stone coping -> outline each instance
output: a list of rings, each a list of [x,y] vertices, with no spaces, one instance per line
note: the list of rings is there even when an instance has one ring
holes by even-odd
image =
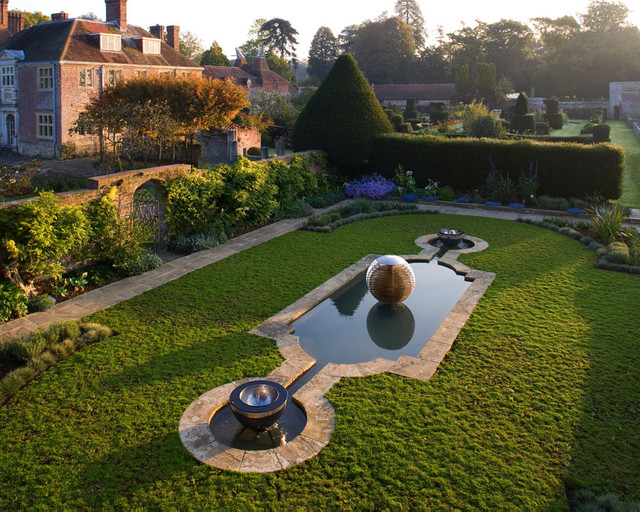
[[[471,269],[457,260],[460,254],[481,251],[488,247],[486,241],[465,235],[475,246],[461,250],[449,249],[439,261],[472,283],[416,357],[401,356],[395,361],[379,358],[364,363],[350,364],[329,364],[293,395],[292,399],[306,412],[307,423],[302,433],[290,442],[277,448],[259,451],[241,450],[225,446],[218,442],[208,426],[217,411],[227,404],[231,391],[237,386],[252,379],[244,379],[218,387],[203,394],[186,409],[180,422],[179,430],[182,443],[200,462],[223,469],[247,472],[274,472],[301,463],[318,454],[329,442],[335,426],[335,411],[324,395],[343,377],[359,377],[386,372],[427,381],[432,377],[475,307],[495,277],[495,274]],[[371,253],[319,286],[294,303],[252,329],[249,333],[275,340],[285,361],[267,377],[287,387],[314,365],[316,361],[302,349],[290,323],[315,306],[367,268],[378,256]],[[419,237],[415,243],[423,249],[420,254],[402,256],[408,261],[431,261],[441,250],[429,243],[437,238],[437,233]]]

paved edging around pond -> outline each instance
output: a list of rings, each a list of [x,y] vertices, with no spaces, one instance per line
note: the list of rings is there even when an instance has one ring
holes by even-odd
[[[335,427],[335,412],[325,395],[342,377],[361,377],[386,372],[426,381],[432,377],[475,307],[495,277],[495,274],[471,269],[457,260],[460,254],[480,251],[489,247],[486,242],[478,238],[466,237],[475,243],[470,249],[448,250],[440,262],[472,282],[465,292],[416,357],[402,356],[396,361],[379,358],[364,363],[350,364],[328,364],[291,397],[303,408],[307,416],[307,423],[302,433],[291,441],[280,447],[261,451],[241,450],[223,445],[216,440],[209,426],[214,415],[229,402],[229,395],[235,387],[251,379],[247,379],[224,385],[203,394],[186,409],[180,422],[180,435],[183,445],[201,462],[221,469],[245,472],[270,472],[282,470],[305,461],[318,454],[329,442]],[[249,333],[275,340],[285,361],[267,377],[287,387],[314,365],[316,361],[302,349],[290,323],[321,302],[333,292],[350,281],[368,267],[378,255],[368,255],[319,286],[297,301],[254,328]],[[423,249],[420,254],[402,256],[409,261],[430,261],[440,250],[429,243],[438,237],[436,233],[418,238],[415,243]]]

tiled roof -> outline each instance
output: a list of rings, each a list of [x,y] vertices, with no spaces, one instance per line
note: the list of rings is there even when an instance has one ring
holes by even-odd
[[[129,25],[126,31],[121,32],[117,26],[111,23],[105,23],[79,19],[68,19],[36,24],[23,30],[11,38],[1,49],[23,50],[25,54],[24,62],[68,61],[100,63],[129,64],[141,66],[201,67],[163,42],[161,44],[161,55],[143,54],[134,38],[154,38],[149,32],[139,27]],[[101,51],[96,33],[118,34],[122,35],[122,51],[118,52]]]
[[[215,79],[219,79],[232,78],[236,84],[246,86],[249,79],[255,87],[263,87],[268,83],[276,83],[280,84],[279,89],[284,85],[289,93],[295,93],[295,89],[290,82],[276,73],[268,69],[265,59],[257,59],[265,62],[257,65],[254,63],[242,66],[242,68],[235,66],[204,66],[203,76]]]
[[[227,66],[214,66],[208,65],[204,67],[203,76],[213,79],[221,79],[232,78],[235,84],[246,86],[247,80],[251,79],[253,82],[256,78],[242,69],[237,67]]]
[[[373,90],[378,100],[405,100],[411,98],[418,100],[450,100],[455,93],[455,84],[398,84],[374,85]]]

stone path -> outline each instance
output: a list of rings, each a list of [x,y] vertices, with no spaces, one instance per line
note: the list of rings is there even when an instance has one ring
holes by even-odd
[[[130,277],[84,294],[59,304],[47,311],[33,314],[0,325],[0,340],[7,337],[24,337],[39,328],[46,328],[54,322],[76,320],[129,299],[177,278],[246,249],[298,229],[306,222],[306,218],[287,219],[258,229],[235,238],[220,246],[168,261],[158,268],[142,275]],[[451,214],[487,217],[513,221],[524,217],[540,220],[545,217],[560,215],[559,212],[544,212],[495,207],[488,208],[477,205],[454,205],[435,202],[419,204],[419,207],[426,210],[436,210],[444,214]],[[637,215],[629,219],[632,224],[640,225],[640,210],[635,210]],[[317,214],[341,205],[334,205],[324,210],[317,210]]]

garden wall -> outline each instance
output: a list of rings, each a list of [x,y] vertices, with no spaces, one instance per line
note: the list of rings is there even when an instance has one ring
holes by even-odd
[[[578,198],[597,193],[611,199],[617,199],[621,196],[624,165],[624,149],[610,144],[587,145],[571,143],[548,143],[525,140],[513,141],[493,139],[458,138],[454,139],[432,136],[412,136],[393,134],[375,138],[368,166],[370,170],[392,179],[399,164],[406,171],[412,171],[418,186],[424,186],[431,179],[461,192],[471,191],[483,185],[492,169],[492,162],[496,170],[508,176],[515,181],[521,176],[528,177],[530,166],[539,184],[538,195],[548,195],[553,197]]]

